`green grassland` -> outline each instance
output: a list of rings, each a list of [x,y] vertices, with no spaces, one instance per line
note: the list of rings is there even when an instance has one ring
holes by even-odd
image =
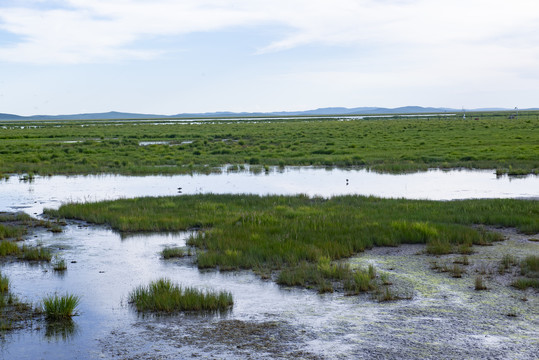
[[[80,219],[99,224],[107,224],[118,231],[176,231],[197,228],[202,230],[188,240],[188,244],[197,248],[196,259],[199,268],[217,268],[221,270],[252,269],[264,275],[280,269],[279,282],[304,285],[310,278],[315,285],[328,289],[328,282],[366,276],[364,272],[352,273],[349,268],[341,268],[328,262],[349,257],[374,246],[396,246],[406,243],[426,243],[426,251],[431,254],[470,253],[472,245],[487,245],[502,238],[498,234],[473,225],[513,227],[530,234],[539,232],[539,202],[522,200],[471,200],[446,202],[391,199],[357,196],[343,196],[327,199],[300,195],[293,196],[218,195],[208,194],[171,197],[125,199],[92,203],[62,205],[58,210],[46,210],[45,214],[63,218]]]
[[[88,174],[111,173],[139,175],[150,174],[173,174],[195,172],[207,172],[225,164],[336,166],[340,167],[361,166],[377,171],[398,173],[436,168],[466,168],[497,169],[498,173],[522,174],[539,173],[539,112],[520,112],[518,119],[508,119],[509,112],[468,114],[465,121],[460,115],[452,116],[374,118],[358,120],[349,120],[292,118],[281,120],[258,119],[254,120],[221,120],[172,122],[165,120],[155,120],[159,125],[137,120],[125,121],[72,121],[50,122],[42,121],[26,122],[8,121],[0,122],[0,174]],[[157,142],[167,143],[141,146],[141,142]]]

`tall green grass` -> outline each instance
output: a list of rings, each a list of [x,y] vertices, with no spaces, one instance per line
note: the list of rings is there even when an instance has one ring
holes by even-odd
[[[43,298],[42,303],[42,307],[47,319],[55,321],[60,320],[66,320],[76,315],[77,307],[80,303],[80,297],[73,295],[67,294],[61,296],[57,294],[47,296]]]
[[[17,256],[19,259],[29,261],[50,261],[52,257],[50,250],[40,247],[31,247],[24,245],[21,247],[17,246],[14,242],[3,240],[5,241],[0,241],[0,257],[11,256],[9,255]]]
[[[526,174],[539,172],[539,153],[535,131],[539,125],[539,112],[525,112],[516,119],[508,119],[509,112],[471,114],[473,120],[454,117],[405,118],[396,116],[392,118],[345,121],[333,119],[308,119],[299,117],[280,120],[259,119],[247,122],[235,120],[163,124],[159,126],[134,120],[121,122],[114,121],[114,126],[110,126],[110,121],[67,121],[46,123],[38,122],[38,127],[26,126],[21,130],[20,123],[4,122],[0,130],[0,173],[18,173],[30,180],[30,174],[78,174],[99,173],[146,174],[209,173],[214,167],[232,164],[234,170],[244,164],[256,165],[256,171],[265,171],[268,166],[303,165],[350,167],[361,166],[377,171],[400,173],[426,170],[430,168],[473,168],[496,169],[498,174]],[[160,141],[166,143],[147,146],[139,146],[141,141]]]
[[[472,225],[477,224],[516,227],[525,232],[534,233],[539,231],[539,205],[538,201],[512,200],[472,200],[444,202],[392,199],[358,196],[341,196],[328,199],[302,196],[209,195],[128,199],[94,203],[62,205],[58,210],[45,210],[50,215],[65,218],[75,218],[101,224],[108,224],[119,231],[174,231],[196,228],[203,229],[188,239],[188,245],[197,247],[197,264],[199,268],[217,268],[222,270],[250,269],[281,270],[280,281],[287,284],[300,282],[328,289],[327,282],[335,277],[324,277],[320,264],[346,258],[375,246],[396,246],[407,243],[422,243],[427,245],[427,252],[434,254],[462,252],[474,245],[484,245],[503,239],[500,235]]]
[[[164,259],[177,258],[181,258],[189,255],[190,254],[183,249],[178,247],[168,247],[164,249],[163,249],[161,253],[161,254]]]
[[[521,273],[522,277],[515,280],[512,284],[515,287],[519,289],[524,290],[530,287],[532,288],[539,289],[539,256],[531,255],[523,259],[520,263]]]
[[[8,277],[3,275],[0,272],[0,296],[3,296],[3,294],[7,293],[9,289],[10,282]]]
[[[5,241],[5,240],[0,242],[0,256],[5,257],[3,256],[15,255],[20,253],[20,248],[14,243],[10,241]]]
[[[523,259],[520,264],[521,270],[521,274],[528,277],[539,278],[539,256],[531,255]]]
[[[0,240],[8,239],[10,238],[17,239],[21,239],[24,234],[26,234],[26,229],[20,226],[7,225],[3,224],[0,223]]]
[[[129,295],[129,302],[133,304],[139,312],[163,312],[168,313],[180,311],[221,311],[229,309],[233,305],[233,301],[231,293],[223,291],[219,292],[206,291],[201,291],[195,288],[183,288],[173,283],[168,279],[162,279],[152,282],[147,286],[140,286],[133,290]]]
[[[19,257],[20,259],[30,261],[50,261],[52,257],[50,250],[40,247],[30,247],[23,245],[20,250]]]

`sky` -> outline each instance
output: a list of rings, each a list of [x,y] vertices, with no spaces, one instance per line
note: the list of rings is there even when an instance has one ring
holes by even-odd
[[[488,107],[521,108],[539,107],[539,0],[133,0],[0,0],[0,112],[22,115],[49,114],[70,114],[113,111],[160,114],[226,111],[243,112],[297,111],[327,107],[396,107],[412,105],[471,109]]]

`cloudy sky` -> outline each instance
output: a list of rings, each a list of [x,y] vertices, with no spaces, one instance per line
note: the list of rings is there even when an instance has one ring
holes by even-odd
[[[495,107],[539,107],[539,0],[112,0],[0,0],[0,113],[33,114],[63,114],[112,111],[170,114],[187,112],[300,110],[337,106],[353,107],[366,106],[394,107],[410,105],[464,108]]]

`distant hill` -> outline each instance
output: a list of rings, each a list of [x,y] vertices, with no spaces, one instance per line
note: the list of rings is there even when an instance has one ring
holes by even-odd
[[[207,118],[248,117],[271,116],[314,116],[337,115],[370,115],[393,114],[409,114],[432,113],[461,112],[463,109],[440,108],[413,106],[408,106],[404,107],[393,108],[373,107],[359,107],[355,108],[335,107],[321,108],[312,110],[300,111],[268,112],[220,112],[198,113],[184,113],[172,115],[145,114],[118,112],[114,111],[102,113],[93,113],[62,115],[42,115],[22,116],[11,114],[0,113],[0,120],[89,120],[106,119],[110,120],[117,119],[148,119],[171,118]],[[483,108],[479,109],[468,109],[465,111],[507,111],[513,109],[495,108]],[[531,109],[519,109],[522,110],[539,110],[536,108]]]
[[[0,114],[0,120],[8,120],[21,119],[25,119],[25,117],[20,116],[11,114],[1,113]]]

